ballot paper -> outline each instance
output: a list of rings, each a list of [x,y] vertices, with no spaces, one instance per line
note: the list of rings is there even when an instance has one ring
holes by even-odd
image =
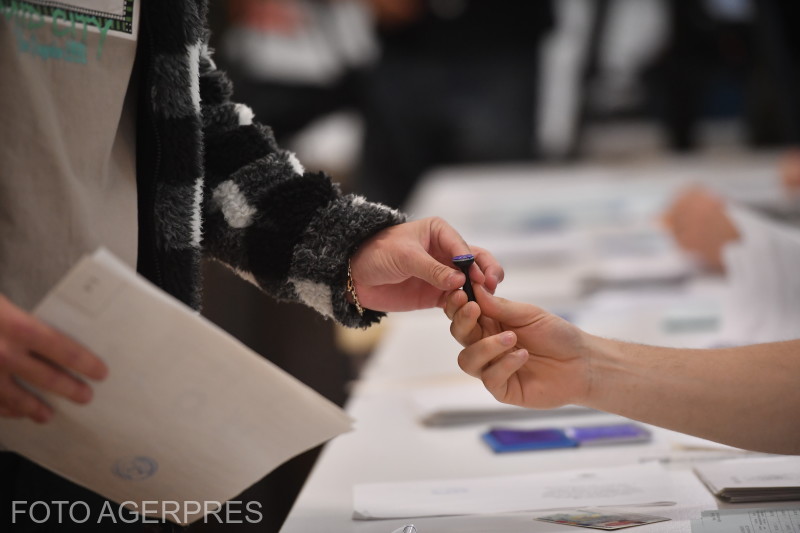
[[[796,508],[772,509],[727,509],[703,511],[699,520],[690,521],[692,533],[720,533],[741,532],[748,533],[765,532],[800,533],[800,506]]]
[[[711,492],[722,499],[733,503],[775,501],[800,500],[800,457],[793,456],[784,457],[750,458],[734,459],[699,465],[694,468],[697,475],[707,486]]]
[[[290,458],[352,428],[352,421],[343,411],[129,269],[107,251],[101,250],[79,262],[39,305],[34,314],[84,344],[105,361],[111,372],[105,381],[93,384],[94,400],[82,407],[54,395],[38,392],[56,413],[48,424],[0,418],[0,442],[8,448],[69,479],[135,511],[143,510],[178,523],[191,523],[238,494]]]
[[[662,465],[647,464],[510,476],[406,482],[361,484],[354,487],[354,518],[359,520],[500,513],[612,506],[620,507],[681,506],[696,506],[715,507],[715,500],[691,472],[667,470]]]

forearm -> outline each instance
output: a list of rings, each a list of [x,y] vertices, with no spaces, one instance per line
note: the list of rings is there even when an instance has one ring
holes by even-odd
[[[343,194],[324,174],[306,172],[295,156],[277,145],[270,129],[256,122],[249,108],[231,101],[231,85],[224,73],[217,70],[206,51],[200,50],[200,86],[203,115],[205,187],[203,198],[203,253],[222,262],[275,298],[304,303],[324,315],[350,326],[365,326],[379,319],[383,314],[368,310],[362,317],[346,299],[345,291],[349,258],[361,242],[383,229],[404,221],[403,215],[382,205],[367,202],[362,198]]]
[[[800,454],[800,425],[796,422],[800,409],[800,340],[723,349],[705,350],[674,349],[639,345],[589,336],[587,343],[591,359],[590,388],[584,403],[588,406],[652,424],[746,449],[775,453]]]

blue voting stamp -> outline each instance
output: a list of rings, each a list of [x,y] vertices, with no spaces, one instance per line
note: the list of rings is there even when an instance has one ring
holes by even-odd
[[[144,456],[135,456],[118,459],[113,466],[112,470],[114,474],[123,479],[133,481],[146,479],[152,477],[158,469],[158,464],[154,459]]]

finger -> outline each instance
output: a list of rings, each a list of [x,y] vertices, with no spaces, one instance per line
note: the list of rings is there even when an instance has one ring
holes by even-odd
[[[476,255],[458,232],[444,220],[437,217],[430,218],[430,227],[431,237],[435,242],[437,246],[446,257],[450,258],[463,255]],[[469,272],[469,278],[478,283],[484,283],[485,279],[484,274],[479,267],[473,264]],[[458,280],[455,286],[462,285],[465,281],[463,274],[458,276]],[[454,267],[448,261],[446,267]],[[461,273],[461,269],[455,269],[455,272]]]
[[[464,284],[465,276],[461,271],[441,263],[434,258],[420,246],[419,248],[404,258],[403,270],[408,275],[421,279],[440,290],[447,291],[453,290]]]
[[[90,378],[99,380],[105,378],[108,372],[107,366],[98,358],[87,349],[67,336],[38,320],[19,311],[10,317],[9,326],[11,338],[31,351],[36,353],[51,362]]]
[[[473,253],[469,246],[460,234],[444,220],[434,216],[430,221],[432,237],[436,239],[443,250],[452,257]]]
[[[475,286],[474,290],[477,302],[483,315],[510,326],[517,327],[531,324],[550,315],[548,312],[530,304],[508,300],[504,298],[495,296],[491,294],[482,286]]]
[[[519,349],[506,354],[490,365],[482,372],[480,377],[487,390],[499,401],[508,403],[509,398],[508,395],[509,381],[514,374],[526,363],[529,357],[527,350]]]
[[[473,247],[476,259],[475,264],[483,274],[484,278],[484,282],[489,292],[494,293],[498,285],[504,278],[504,270],[494,256],[485,249],[477,247]]]
[[[482,336],[482,330],[478,325],[478,319],[480,316],[480,309],[474,302],[470,302],[455,312],[453,321],[450,326],[451,335],[464,347],[480,340]]]
[[[449,320],[453,320],[457,311],[467,303],[468,299],[464,291],[455,290],[446,296],[444,311]]]
[[[47,422],[52,416],[52,409],[33,394],[19,385],[10,375],[6,374],[0,380],[0,404],[6,411],[10,412],[12,417],[27,417],[39,423]]]
[[[468,346],[459,353],[458,360],[459,367],[466,373],[474,377],[480,377],[484,371],[493,361],[513,347],[516,341],[516,335],[512,331],[507,331],[499,334],[484,338]]]
[[[30,354],[24,354],[13,359],[10,370],[18,377],[37,388],[60,395],[77,403],[86,404],[92,399],[92,391],[89,386],[63,370]]]
[[[24,415],[22,415],[2,405],[0,405],[0,417],[9,418],[20,418]]]

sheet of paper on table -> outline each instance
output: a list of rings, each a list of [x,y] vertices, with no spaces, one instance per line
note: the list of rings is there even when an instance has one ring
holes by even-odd
[[[701,519],[691,521],[691,533],[765,532],[800,533],[800,507],[796,508],[774,509],[756,509],[752,508],[711,510],[701,512]]]
[[[34,314],[89,347],[108,364],[111,373],[105,381],[93,384],[94,400],[84,407],[50,394],[39,394],[54,408],[55,416],[46,424],[0,418],[0,444],[77,483],[136,510],[146,501],[177,502],[179,507],[165,518],[187,524],[214,510],[214,503],[229,500],[290,458],[352,428],[352,421],[342,410],[141,277],[108,252],[101,250],[79,262],[39,305]],[[147,507],[160,517],[176,508],[172,505]]]
[[[431,480],[414,482],[377,483],[361,484],[354,487],[354,519],[376,519],[519,512],[582,507],[614,506],[621,507],[677,506],[694,507],[703,503],[707,508],[716,506],[714,498],[691,472],[669,470],[653,463],[649,464],[510,476],[462,479]]]
[[[550,409],[530,409],[498,402],[478,379],[462,384],[452,384],[418,388],[410,393],[411,405],[419,422],[427,426],[448,426],[481,422],[494,422],[519,419],[597,413],[592,409],[571,405]]]

